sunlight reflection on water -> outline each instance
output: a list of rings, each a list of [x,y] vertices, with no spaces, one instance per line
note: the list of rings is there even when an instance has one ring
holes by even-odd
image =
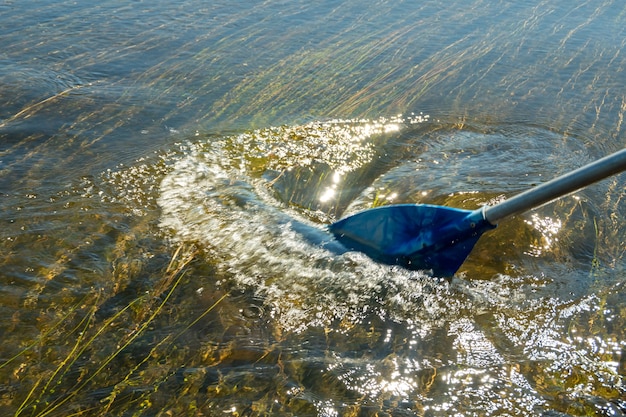
[[[22,0],[0,3],[0,209],[2,213],[0,295],[0,413],[19,415],[414,415],[621,415],[626,411],[624,376],[626,372],[624,265],[624,176],[618,176],[502,224],[480,241],[458,275],[449,282],[374,263],[357,253],[337,254],[302,236],[326,237],[322,226],[350,212],[388,203],[424,202],[469,208],[497,201],[624,146],[623,131],[626,112],[623,4],[618,1],[470,1],[322,2],[156,0],[151,2]],[[382,117],[419,110],[432,115]]]
[[[409,125],[396,120],[391,131],[381,126],[365,136],[359,125],[372,123],[341,121],[338,128],[323,127],[324,141],[340,147],[329,162],[320,155],[326,151],[319,143],[301,140],[284,155],[291,168],[268,176],[266,172],[285,168],[283,159],[241,158],[236,146],[281,147],[271,136],[280,139],[320,128],[313,125],[259,132],[218,142],[185,145],[184,153],[162,182],[159,203],[162,209],[161,226],[172,232],[175,239],[203,242],[221,273],[261,297],[281,333],[306,334],[316,328],[324,328],[329,342],[347,337],[358,338],[358,329],[375,319],[402,323],[402,332],[382,324],[376,347],[359,352],[327,352],[322,366],[309,364],[324,374],[333,376],[343,387],[372,401],[389,401],[399,409],[444,412],[457,409],[462,399],[473,398],[475,403],[466,410],[487,410],[490,414],[509,407],[531,414],[546,404],[543,377],[571,372],[571,364],[585,362],[591,366],[586,370],[613,385],[617,370],[587,356],[603,354],[574,346],[571,340],[563,339],[562,321],[589,311],[588,303],[599,303],[598,297],[565,302],[552,295],[552,289],[545,284],[556,278],[549,265],[541,263],[542,273],[533,277],[532,272],[560,243],[557,237],[564,220],[536,214],[509,227],[535,230],[542,245],[538,253],[534,237],[527,244],[527,257],[540,260],[528,262],[519,257],[510,261],[517,264],[515,276],[500,274],[489,281],[466,281],[462,276],[447,284],[418,273],[376,264],[358,253],[348,253],[337,256],[303,238],[302,229],[323,233],[323,224],[333,218],[325,204],[329,186],[341,191],[353,185],[360,170],[378,160],[374,153],[362,153],[372,141],[392,154],[400,169],[383,164],[381,174],[346,206],[348,211],[362,208],[391,192],[423,198],[420,178],[404,171],[443,158],[446,170],[439,176],[428,169],[431,193],[447,202],[459,195],[468,205],[489,201],[493,195],[471,190],[449,194],[457,181],[480,177],[481,157],[495,179],[498,169],[489,155],[492,140],[501,151],[502,136],[463,132],[444,133],[441,139],[422,137],[420,145],[426,152],[412,154],[408,162],[397,158],[396,139]],[[343,409],[337,398],[328,399],[307,390],[293,394],[299,398],[310,398],[319,412],[331,415]],[[318,173],[297,182],[300,189],[311,187],[301,196],[290,194],[290,177],[301,175],[303,164]],[[353,130],[360,140],[336,141],[332,135],[344,135]],[[480,275],[482,266],[474,261],[468,268],[469,278]],[[468,153],[479,159],[478,167],[464,167]],[[542,145],[533,144],[533,152],[544,153]],[[518,148],[519,143],[504,146],[512,152]],[[587,394],[593,382],[579,388]],[[519,232],[506,231],[519,241]],[[537,376],[529,365],[542,369]],[[610,357],[620,354],[617,344]],[[514,177],[519,174],[510,169],[506,174]],[[570,294],[583,291],[572,286]],[[293,229],[297,222],[305,227]],[[579,198],[570,202],[575,208]],[[338,169],[345,175],[338,179]]]
[[[300,224],[311,234],[325,234],[323,227],[284,209],[279,201],[275,200],[264,181],[247,176],[246,172],[253,172],[262,166],[254,155],[247,161],[236,156],[234,162],[229,155],[240,155],[228,143],[220,145],[213,143],[191,151],[174,166],[172,172],[162,181],[159,203],[163,212],[161,226],[174,232],[175,237],[189,241],[202,241],[210,248],[222,270],[244,284],[254,287],[268,298],[278,321],[288,330],[323,325],[338,317],[344,319],[353,316],[356,321],[373,300],[376,304],[382,290],[381,283],[391,280],[399,281],[421,278],[420,274],[377,265],[362,255],[350,253],[334,258],[331,252],[311,244],[301,237],[295,223]],[[376,125],[369,122],[335,122],[329,136],[323,127],[321,135],[302,135],[302,141],[294,140],[293,135],[309,130],[317,130],[320,126],[300,127],[276,136],[278,138],[289,137],[295,147],[282,158],[267,157],[264,168],[272,170],[306,166],[322,160],[328,167],[332,183],[338,170],[349,172],[368,162],[373,155],[362,150],[371,146],[366,140],[373,136],[397,130],[385,127],[385,121]],[[251,136],[234,138],[238,146],[248,147],[249,142],[264,147],[281,147],[266,138],[266,131]],[[327,151],[326,143],[341,148],[334,152],[332,161],[326,161],[323,156]],[[352,130],[358,140],[338,140]],[[317,184],[314,194],[325,193],[324,186]],[[309,142],[309,137],[324,139]]]

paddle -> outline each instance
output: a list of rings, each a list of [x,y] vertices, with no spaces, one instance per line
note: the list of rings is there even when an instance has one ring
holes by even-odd
[[[434,275],[443,277],[452,276],[462,264],[482,234],[488,230],[495,228],[498,221],[510,216],[532,209],[610,176],[626,170],[626,148],[615,153],[524,192],[493,206],[487,206],[474,210],[465,210],[440,206],[420,204],[405,204],[385,206],[366,210],[343,219],[329,226],[330,231],[338,242],[351,250],[361,251],[376,261],[392,265],[399,265],[412,270],[432,270]]]

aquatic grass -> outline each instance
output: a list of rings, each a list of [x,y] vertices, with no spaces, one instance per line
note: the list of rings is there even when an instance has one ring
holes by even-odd
[[[96,319],[96,314],[101,303],[98,296],[91,296],[72,307],[65,316],[50,327],[37,342],[22,351],[20,355],[36,344],[42,346],[54,341],[49,335],[55,329],[62,332],[56,336],[66,340],[75,340],[64,357],[55,362],[55,368],[49,373],[44,373],[35,379],[29,391],[15,411],[15,416],[29,414],[35,416],[43,416],[55,414],[69,415],[67,411],[75,407],[74,402],[84,395],[85,391],[101,376],[110,378],[108,369],[114,360],[141,337],[160,315],[185,276],[185,270],[197,255],[197,250],[179,244],[161,278],[150,292],[135,298],[109,318],[100,323]],[[130,366],[126,373],[119,376],[109,395],[102,400],[97,408],[102,412],[109,411],[125,388],[132,385],[132,381],[151,360],[156,360],[170,349],[174,341],[208,314],[228,296],[226,292],[207,309],[176,334],[171,333],[156,341],[144,356]],[[87,309],[77,324],[65,330],[62,326],[69,321],[69,316],[82,310],[87,305]],[[128,322],[128,313],[135,317],[133,326],[121,335],[117,329],[120,324]],[[116,346],[111,352],[104,351],[105,357],[97,359],[100,349],[114,341]],[[95,405],[71,414],[82,415],[93,412]],[[85,362],[85,357],[91,357],[95,368]],[[18,357],[17,355],[2,364],[2,368]],[[150,392],[155,392],[159,384],[156,380]],[[149,401],[149,395],[142,394],[143,401]],[[172,373],[172,369],[166,369],[166,377]]]
[[[55,100],[62,97],[66,96],[70,93],[78,89],[83,88],[83,85],[77,85],[68,88],[62,91],[52,95],[44,99],[34,103],[28,105],[20,110],[10,117],[0,121],[0,128],[4,127],[17,120],[21,118],[25,119],[33,115],[39,111],[45,106],[50,104]],[[23,146],[23,143],[20,143],[20,146]]]
[[[17,416],[27,409],[31,409],[39,416],[46,416],[73,398],[104,369],[106,365],[137,337],[150,321],[144,322],[138,331],[133,334],[124,345],[103,361],[103,365],[97,369],[86,379],[81,382],[82,374],[78,379],[75,384],[63,395],[48,402],[48,397],[56,395],[60,385],[64,382],[64,378],[72,365],[84,355],[88,349],[97,348],[96,343],[102,342],[100,336],[106,334],[112,324],[136,303],[140,301],[143,297],[134,300],[102,324],[92,336],[88,339],[85,331],[92,321],[97,305],[93,306],[82,321],[86,323],[82,332],[78,332],[78,336],[73,347],[65,358],[60,361],[52,375],[38,393],[38,397],[34,400],[30,400],[30,394],[24,401],[15,414]],[[73,336],[74,332],[66,332],[63,337]],[[49,389],[52,384],[55,388]],[[42,410],[38,411],[41,405]]]
[[[33,349],[38,345],[42,344],[45,339],[50,335],[59,327],[73,314],[74,314],[79,307],[83,302],[76,304],[69,309],[62,318],[56,321],[53,325],[48,328],[33,342],[16,353],[16,354],[0,364],[0,369],[1,369],[8,365],[21,356],[22,356],[27,352]]]
[[[66,357],[62,359],[46,382],[41,390],[38,390],[38,398],[31,400],[31,396],[42,381],[44,377],[38,380],[20,406],[14,415],[19,416],[23,411],[29,408],[37,409],[39,405],[47,394],[53,394],[58,387],[49,388],[55,382],[57,383],[53,385],[60,385],[67,371],[92,343],[98,335],[98,333],[89,340],[83,344],[83,342],[87,335],[86,331],[92,322],[93,314],[97,308],[95,303],[75,328],[63,334],[67,337],[77,335],[75,344]],[[104,326],[101,331],[105,329]]]
[[[138,23],[132,5],[97,9],[68,8],[51,21],[6,34],[4,54],[12,61],[15,50],[52,65],[56,71],[101,78],[97,83],[52,100],[57,91],[13,111],[13,118],[1,122],[11,144],[11,128],[35,130],[3,152],[2,179],[16,173],[17,183],[5,182],[24,193],[58,174],[82,176],[85,157],[112,165],[132,159],[129,149],[141,156],[159,144],[188,139],[198,131],[229,132],[305,120],[339,117],[374,117],[428,108],[447,130],[450,124],[468,125],[479,120],[497,128],[516,121],[569,133],[562,142],[585,140],[589,156],[620,144],[626,105],[620,76],[624,66],[624,42],[602,41],[602,13],[612,14],[618,30],[626,12],[616,0],[557,8],[544,0],[529,5],[513,2],[490,9],[488,2],[452,2],[444,8],[432,8],[435,2],[384,4],[343,3],[324,16],[319,5],[283,4],[280,15],[261,11],[271,3],[234,10],[231,3],[212,21],[214,9],[157,6]],[[45,411],[28,409],[33,400],[56,401],[59,386],[79,391],[49,414],[82,415],[103,413],[133,415],[213,413],[267,413],[292,411],[364,414],[389,411],[396,398],[364,394],[356,400],[344,390],[346,384],[325,368],[307,365],[308,354],[287,352],[319,338],[326,341],[323,360],[358,374],[358,367],[337,361],[344,355],[374,362],[386,354],[407,357],[400,342],[391,348],[374,334],[361,336],[363,354],[329,328],[325,336],[306,328],[302,337],[271,330],[276,339],[288,342],[277,360],[271,350],[279,345],[269,340],[266,351],[252,362],[276,362],[289,389],[250,377],[240,378],[234,361],[246,362],[252,355],[236,343],[248,338],[238,334],[219,345],[222,327],[238,313],[237,307],[217,315],[218,329],[209,333],[207,347],[185,347],[185,340],[216,306],[229,298],[227,291],[195,319],[188,318],[188,299],[175,309],[160,298],[173,300],[172,285],[182,292],[182,282],[205,279],[191,264],[172,276],[178,266],[168,265],[149,293],[115,306],[123,309],[105,320],[94,310],[124,291],[133,280],[147,280],[144,260],[136,256],[142,243],[132,238],[122,246],[123,237],[146,234],[146,229],[134,226],[121,232],[114,251],[100,256],[113,265],[113,273],[78,274],[85,288],[105,286],[105,290],[79,303],[68,294],[46,303],[78,258],[72,250],[54,252],[58,262],[39,275],[48,281],[28,294],[26,308],[40,312],[41,333],[36,341],[24,341],[0,368],[7,371],[20,358],[18,400],[22,416]],[[574,351],[571,368],[550,358],[528,363],[525,373],[559,412],[592,413],[599,398],[581,397],[581,384],[591,394],[614,400],[616,392],[606,387],[615,379],[592,379],[595,371],[586,361],[613,361],[619,354],[597,352],[585,334],[623,343],[626,314],[623,297],[600,289],[624,277],[623,181],[616,180],[601,201],[604,207],[588,211],[570,201],[554,208],[566,223],[559,237],[582,254],[575,268],[594,275],[587,292],[596,292],[600,300],[589,305],[594,311],[566,313],[576,302],[565,305],[557,316],[533,317],[520,325],[528,334],[539,333],[536,322],[559,334],[554,336]],[[298,211],[315,208],[314,195],[329,175],[298,166],[299,160],[284,158],[273,186],[284,186],[284,198]],[[157,193],[140,181],[151,179],[155,171],[134,171],[138,179],[123,178],[112,191],[104,188],[101,202],[96,189],[90,209],[116,211],[125,191],[124,216],[149,211],[142,199],[133,197],[134,186],[147,195]],[[101,18],[113,9],[115,22],[103,17],[96,30],[105,35],[116,31],[115,41],[98,45],[90,44],[95,29],[79,30],[80,38],[32,37],[33,33],[88,21],[86,12]],[[473,275],[496,279],[492,270],[484,274],[482,264],[516,275],[499,264],[519,258],[496,247],[470,267]],[[494,247],[507,239],[545,246],[545,238],[520,226],[499,229]],[[493,324],[507,330],[526,313],[514,311],[508,303],[488,306],[506,322]],[[486,390],[450,392],[462,414]],[[56,133],[41,133],[33,118],[54,116],[68,123]],[[423,394],[433,404],[448,394],[442,371],[433,376],[435,388]],[[60,218],[75,233],[77,220],[99,222],[102,218],[77,216],[70,206]],[[307,14],[307,20],[275,32],[276,19],[291,14]],[[497,388],[504,399],[494,405],[510,404],[523,388],[504,384]],[[97,367],[77,355],[81,352],[97,362],[115,356],[87,385],[81,385]],[[153,332],[151,327],[170,312],[180,325]],[[497,345],[514,372],[518,351],[505,344]],[[548,257],[558,265],[570,246],[562,241]],[[271,165],[263,158],[249,165],[260,177]],[[47,231],[56,245],[71,247],[63,233]],[[346,321],[340,327],[351,335],[368,326]],[[358,172],[357,187],[373,179],[378,172]],[[527,279],[532,292],[554,276]],[[432,346],[454,337],[448,332],[443,338],[426,330]],[[3,244],[17,256],[29,257],[20,244]],[[231,155],[253,158],[246,146],[233,147]],[[142,330],[125,350],[138,349],[134,357],[118,349]],[[503,291],[524,291],[502,278]],[[54,323],[43,321],[52,308],[59,308]],[[232,410],[232,404],[251,400],[251,408]],[[53,16],[57,6],[39,6],[41,13]],[[353,193],[339,186],[342,201],[350,201]],[[379,188],[372,204],[385,203]],[[562,321],[577,332],[559,332]],[[63,164],[48,163],[49,156],[57,156]],[[284,136],[274,144],[299,140]],[[418,359],[443,357],[440,351]],[[16,19],[30,19],[31,13],[20,13]],[[212,264],[210,254],[198,264]],[[491,260],[496,249],[503,260]],[[120,142],[133,143],[120,152]],[[399,338],[415,336],[407,329]],[[64,42],[72,43],[73,49],[63,50]],[[110,325],[93,339],[105,322]],[[226,273],[216,279],[229,283]],[[158,247],[157,256],[170,250]],[[537,307],[536,315],[550,313]]]
[[[55,368],[27,386],[32,388],[18,410],[19,415],[86,415],[106,412],[112,415],[152,415],[156,412],[186,414],[218,409],[229,412],[227,405],[236,403],[239,407],[233,414],[254,411],[270,413],[301,408],[311,413],[326,406],[320,401],[313,406],[309,397],[289,394],[300,388],[349,398],[345,407],[328,402],[327,407],[357,411],[388,409],[388,393],[364,395],[355,400],[343,385],[358,383],[348,375],[342,381],[326,368],[316,370],[325,377],[311,378],[313,366],[300,363],[302,358],[288,352],[297,335],[272,329],[273,340],[266,336],[263,352],[241,346],[247,335],[236,333],[236,326],[228,327],[231,320],[239,314],[235,304],[219,313],[216,331],[211,330],[203,344],[187,346],[185,337],[217,306],[231,295],[228,291],[214,295],[217,299],[209,308],[193,319],[189,317],[188,299],[182,298],[180,308],[164,302],[161,297],[172,300],[174,287],[182,290],[179,279],[204,279],[194,268],[211,266],[211,254],[201,253],[193,246],[179,245],[159,272],[159,279],[152,283],[149,293],[126,302],[122,311],[102,322],[93,318],[93,311],[85,308],[87,316],[76,316],[94,325],[93,329],[80,320],[78,325],[69,322],[63,330],[68,339],[84,330],[98,335],[94,338],[82,337],[80,343],[91,344],[82,354],[97,362],[95,366],[80,359],[78,343],[68,345],[66,356],[54,360]],[[143,222],[115,236],[115,242],[107,241],[106,256],[113,267],[110,296],[117,295],[127,287],[129,281],[143,279],[147,265],[137,256],[143,249],[136,237],[155,232]],[[568,379],[558,373],[571,372],[567,366],[557,367],[532,363],[523,375],[536,375],[538,390],[550,398],[575,393],[579,383],[587,381],[586,389],[597,388],[597,394],[613,399],[615,392],[602,388],[603,381],[591,378],[597,367],[570,370],[574,376]],[[359,356],[336,332],[352,335],[362,332],[359,346],[383,352],[389,347],[382,343],[380,329],[367,334],[359,321],[340,314],[334,329],[329,325],[324,337],[328,346],[320,366],[342,362],[333,354],[348,351]],[[584,228],[585,233],[591,232],[591,219],[597,208],[588,212],[578,200],[570,199],[555,204],[555,212],[562,213],[569,232],[574,237]],[[315,173],[307,167],[298,167],[288,171],[281,171],[290,198],[311,198],[305,193],[299,193],[296,186],[320,190],[320,179],[328,176],[327,170]],[[420,385],[415,391],[439,398],[443,385],[443,371],[434,383],[435,389]],[[475,198],[455,193],[442,202],[451,205],[476,203]],[[120,187],[147,187],[141,175],[150,175],[152,171],[140,171],[136,183],[114,182]],[[66,253],[57,252],[62,255],[54,276],[71,266]],[[496,313],[519,318],[523,313],[511,313],[506,306],[494,305]],[[151,322],[155,327],[158,316],[164,317],[164,330],[150,330],[143,325]],[[256,370],[251,375],[242,376],[238,366],[242,362]],[[254,166],[256,176],[269,164],[289,163],[278,160]],[[303,337],[316,339],[315,329],[305,328]],[[239,163],[237,146],[228,150],[233,156],[233,163]],[[555,305],[534,311],[538,314],[549,314]],[[519,240],[518,226],[507,233]],[[67,398],[59,396],[59,386],[66,387]],[[533,322],[554,324],[548,319],[538,317]],[[220,280],[231,285],[229,274],[224,273]],[[565,409],[571,405],[564,402],[554,405]],[[178,321],[174,329],[166,326],[173,321]],[[285,134],[290,131],[287,127],[276,130]],[[158,245],[158,253],[164,252],[166,247]],[[199,149],[208,152],[212,148],[208,145]],[[33,408],[33,400],[40,400],[37,408]],[[103,340],[101,352],[94,351]],[[479,198],[496,198],[488,193]],[[598,316],[597,327],[605,322]],[[383,201],[381,193],[373,200]],[[472,272],[480,271],[478,267],[471,267]],[[288,380],[288,388],[280,384]],[[99,333],[100,327],[110,330]],[[524,234],[523,241],[531,239]],[[380,403],[372,405],[377,397]],[[128,204],[141,204],[134,200]]]
[[[161,348],[172,341],[172,334],[166,336],[153,346],[147,354],[130,369],[121,381],[115,383],[109,395],[100,401],[102,405],[98,412],[101,414],[108,414],[117,399],[127,388],[132,386],[135,383],[132,379],[136,377],[141,372],[141,368],[145,365],[149,366],[148,361],[157,357]],[[150,395],[157,390],[159,386],[159,382],[155,381],[153,387],[148,391],[136,399],[127,403],[126,406],[130,406],[133,403],[140,403],[145,405],[149,400]]]

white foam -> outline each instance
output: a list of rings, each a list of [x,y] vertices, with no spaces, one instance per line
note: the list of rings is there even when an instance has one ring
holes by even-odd
[[[162,210],[161,227],[172,232],[173,239],[197,243],[203,246],[221,272],[234,280],[240,285],[250,287],[264,297],[276,319],[284,329],[297,330],[313,325],[325,325],[335,319],[356,322],[374,310],[379,314],[400,320],[414,321],[421,317],[429,317],[430,324],[445,311],[448,317],[455,302],[450,303],[448,286],[420,273],[378,264],[358,253],[335,254],[311,243],[293,228],[295,222],[322,230],[323,225],[315,225],[287,210],[271,198],[264,188],[264,183],[242,174],[240,170],[230,168],[218,145],[210,151],[191,152],[176,163],[170,173],[163,179],[158,203]]]

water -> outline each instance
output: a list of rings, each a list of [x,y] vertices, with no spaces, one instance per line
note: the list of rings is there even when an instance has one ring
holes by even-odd
[[[506,222],[484,235],[452,281],[375,263],[358,253],[337,254],[310,241],[324,234],[323,226],[345,215],[380,204],[416,202],[473,208],[500,200],[623,147],[625,8],[617,1],[571,3],[563,1],[379,2],[211,2],[5,2],[0,5],[0,178],[1,233],[0,312],[3,340],[0,350],[0,410],[7,415],[625,415],[624,175],[617,176]]]

